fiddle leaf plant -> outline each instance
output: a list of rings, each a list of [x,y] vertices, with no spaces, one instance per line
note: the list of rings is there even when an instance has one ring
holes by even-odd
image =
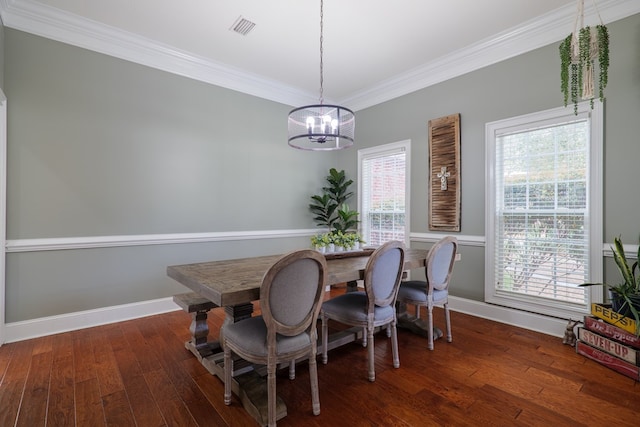
[[[326,178],[328,185],[322,187],[323,194],[311,196],[312,202],[308,207],[314,215],[314,220],[318,226],[327,228],[333,232],[342,231],[344,232],[356,226],[358,222],[355,218],[357,217],[358,213],[350,209],[346,202],[354,193],[348,189],[353,184],[353,180],[347,179],[344,170],[338,171],[334,168],[330,168],[329,174]]]
[[[309,206],[310,210],[315,216],[313,218],[317,225],[321,227],[332,228],[333,224],[337,218],[334,214],[338,206],[335,201],[331,198],[329,194],[326,193],[322,195],[316,195],[310,196],[313,202]]]
[[[360,214],[356,211],[351,209],[345,202],[337,211],[338,216],[336,220],[333,224],[335,230],[347,233],[348,230],[355,229],[358,223],[357,216]]]

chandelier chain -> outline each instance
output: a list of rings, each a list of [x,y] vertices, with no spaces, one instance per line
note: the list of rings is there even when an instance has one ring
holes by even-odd
[[[320,5],[320,93],[319,104],[323,104],[324,99],[323,98],[323,0],[321,0]]]

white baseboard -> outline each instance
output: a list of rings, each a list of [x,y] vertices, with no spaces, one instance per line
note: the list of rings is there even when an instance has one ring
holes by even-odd
[[[173,301],[172,297],[96,309],[40,318],[5,324],[5,343],[13,342],[80,329],[123,321],[168,312],[181,309]]]
[[[66,314],[10,323],[6,324],[5,335],[7,343],[96,326],[179,310],[178,306],[173,302],[172,298],[158,299]],[[550,317],[488,304],[481,302],[451,296],[449,300],[451,310],[531,330],[558,337],[562,337],[565,331],[567,320]]]
[[[551,317],[509,308],[472,300],[450,296],[449,299],[449,306],[451,310],[494,321],[507,324],[557,337],[563,337],[568,320]]]

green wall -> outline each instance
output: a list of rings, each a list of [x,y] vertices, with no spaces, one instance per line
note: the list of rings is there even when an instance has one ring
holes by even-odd
[[[8,239],[133,234],[193,232],[257,229],[304,228],[312,225],[305,201],[326,173],[328,157],[289,148],[286,141],[286,117],[290,107],[13,30],[6,29],[6,65],[7,95],[10,100],[8,166]]]
[[[318,193],[330,166],[345,170],[354,180],[357,175],[357,149],[408,139],[412,141],[411,233],[429,233],[427,213],[427,120],[455,113],[461,113],[462,211],[462,236],[484,237],[484,129],[487,122],[561,106],[557,43],[357,112],[356,148],[336,153],[301,152],[286,145],[287,106],[149,68],[10,29],[4,29],[4,89],[9,100],[8,123],[8,158],[7,239],[27,239],[260,230],[295,230],[315,228],[307,208],[309,194]],[[166,265],[274,253],[309,245],[306,236],[280,239],[11,253],[7,255],[6,287],[7,323],[163,297],[185,290],[165,276]],[[604,230],[607,243],[621,233],[627,243],[636,243],[640,229],[636,213],[640,206],[633,187],[640,177],[637,163],[640,158],[640,14],[609,24],[611,39],[611,69],[605,109],[605,183]],[[453,295],[483,301],[484,247],[463,244],[452,282]],[[615,279],[615,271],[606,260],[608,278]],[[416,240],[414,247],[429,246]]]
[[[357,147],[367,147],[407,139],[412,139],[411,190],[411,233],[428,233],[427,185],[428,179],[428,149],[427,124],[429,120],[455,113],[461,114],[461,165],[462,197],[461,236],[484,237],[485,205],[485,123],[519,115],[562,106],[563,100],[560,90],[559,42],[358,112]],[[611,40],[609,82],[605,92],[604,202],[604,242],[613,242],[614,236],[623,235],[625,243],[637,244],[640,233],[640,199],[636,196],[635,185],[640,179],[640,48],[640,15],[635,15],[608,25]],[[484,247],[464,246],[460,250],[463,259],[457,263],[452,280],[451,294],[480,301],[484,300]],[[357,156],[355,150],[340,159],[339,165],[349,173],[356,173]],[[613,263],[607,258],[605,278],[613,283],[618,280]]]
[[[7,236],[8,240],[159,234],[314,229],[308,206],[310,194],[319,193],[333,156],[288,148],[286,137],[286,118],[290,107],[7,28],[5,32],[5,90],[9,100],[7,164],[8,182],[7,211]],[[284,238],[270,241],[174,245],[164,247],[106,248],[7,254],[6,321],[10,322],[170,296],[186,289],[166,277],[165,266],[176,263],[274,253],[308,246],[308,238]]]

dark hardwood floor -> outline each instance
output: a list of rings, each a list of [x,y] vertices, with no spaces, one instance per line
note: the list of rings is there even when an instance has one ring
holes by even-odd
[[[279,373],[277,388],[288,407],[288,416],[278,422],[279,426],[515,426],[637,426],[640,421],[640,384],[575,353],[574,349],[561,343],[561,339],[458,313],[452,313],[453,343],[437,340],[434,351],[427,350],[426,339],[404,330],[399,331],[401,368],[392,368],[390,343],[384,332],[375,335],[376,382],[367,381],[366,350],[359,344],[353,343],[330,352],[328,365],[318,364],[321,407],[321,415],[312,416],[308,371],[305,363],[299,364],[295,381],[289,381],[286,368]],[[0,347],[0,426],[256,426],[235,397],[230,407],[223,405],[223,383],[206,371],[182,345],[189,337],[190,316],[180,311],[9,344]],[[209,314],[211,334],[215,336],[225,314],[220,308]],[[437,310],[436,324],[443,326],[443,313]]]

